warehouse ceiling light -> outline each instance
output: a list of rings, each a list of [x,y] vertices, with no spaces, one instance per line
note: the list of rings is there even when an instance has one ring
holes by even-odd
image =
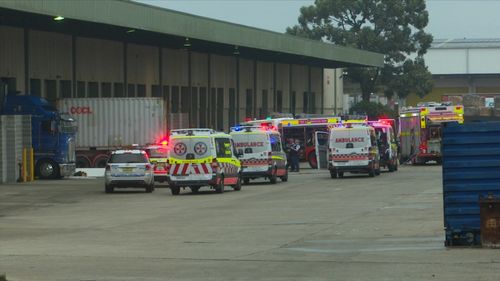
[[[56,21],[61,21],[65,19],[64,17],[59,15],[60,16],[56,16],[52,19]]]
[[[189,38],[185,38],[185,40],[183,45],[186,49],[187,48],[191,47],[191,44]]]
[[[132,33],[136,31],[135,29],[130,29],[125,32],[127,33]]]

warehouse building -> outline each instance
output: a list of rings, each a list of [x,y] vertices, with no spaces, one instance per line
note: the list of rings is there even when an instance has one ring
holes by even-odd
[[[7,93],[29,93],[45,97],[55,105],[59,99],[75,97],[162,97],[167,100],[168,110],[173,119],[182,117],[191,126],[226,128],[247,117],[258,118],[274,112],[301,113],[335,113],[342,106],[341,95],[336,96],[337,87],[325,94],[324,69],[337,69],[348,66],[382,66],[383,55],[355,49],[342,47],[282,34],[196,16],[124,0],[87,0],[75,1],[53,0],[30,0],[22,1],[0,0],[0,78],[0,98]],[[334,70],[332,84],[336,85],[341,76]]]

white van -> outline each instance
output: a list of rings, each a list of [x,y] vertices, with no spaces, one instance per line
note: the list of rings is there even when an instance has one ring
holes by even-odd
[[[371,178],[380,174],[380,156],[376,138],[375,129],[367,124],[347,124],[337,127],[331,128],[329,135],[329,169],[332,178],[343,177],[345,172],[364,173],[368,173]]]
[[[168,151],[168,179],[170,188],[173,195],[178,195],[181,188],[189,187],[192,192],[198,192],[199,188],[203,186],[209,186],[218,193],[223,193],[226,185],[230,186],[237,191],[241,189],[240,166],[240,162],[237,158],[231,136],[227,134],[214,131],[210,129],[180,129],[171,131],[171,136]]]
[[[286,154],[283,149],[280,133],[270,127],[254,126],[240,126],[231,128],[230,134],[233,139],[242,167],[242,171],[241,176],[245,184],[249,183],[250,179],[255,179],[261,177],[269,179],[272,184],[276,184],[278,177],[283,181],[288,181],[288,173],[286,167]]]

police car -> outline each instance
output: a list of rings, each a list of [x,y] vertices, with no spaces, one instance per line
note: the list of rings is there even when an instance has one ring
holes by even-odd
[[[237,157],[232,138],[228,134],[217,132],[211,129],[180,129],[171,131],[170,142],[168,152],[168,159],[169,163],[168,170],[168,179],[170,188],[173,195],[179,195],[181,188],[190,188],[192,192],[197,192],[202,186],[208,186],[213,189],[218,193],[223,193],[226,186],[230,186],[237,191],[241,189],[241,180],[240,176],[241,168],[240,162]]]
[[[145,188],[146,192],[152,192],[154,189],[154,183],[153,170],[146,153],[144,150],[117,150],[112,152],[105,168],[105,193],[112,193],[115,188],[121,188],[138,187]]]
[[[231,135],[234,141],[242,167],[242,177],[245,184],[249,183],[250,179],[254,179],[262,177],[270,180],[272,184],[276,184],[279,177],[282,181],[288,181],[288,172],[286,168],[286,154],[283,149],[280,133],[272,127],[266,126],[253,126],[239,126],[231,128]]]

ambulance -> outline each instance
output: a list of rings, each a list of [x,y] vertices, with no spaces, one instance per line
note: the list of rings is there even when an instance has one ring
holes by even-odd
[[[218,193],[223,193],[226,186],[230,186],[238,192],[241,188],[241,166],[235,150],[233,141],[230,135],[209,129],[180,129],[171,131],[170,140],[168,151],[168,159],[169,163],[168,170],[168,180],[171,191],[173,195],[179,195],[181,188],[190,188],[193,193],[198,192],[201,187],[208,186],[213,189]]]
[[[262,126],[253,126],[239,126],[231,128],[230,134],[234,141],[237,152],[240,156],[239,158],[241,162],[242,168],[241,176],[245,184],[249,183],[251,179],[262,178],[268,179],[273,184],[277,183],[278,178],[285,182],[288,180],[288,173],[286,167],[287,161],[285,152],[283,149],[280,133],[274,127]]]
[[[331,178],[344,177],[344,172],[363,173],[368,173],[369,177],[373,177],[380,174],[380,156],[377,142],[375,129],[366,123],[355,124],[347,123],[330,128],[329,134],[328,151],[329,164],[328,168],[330,172]]]

